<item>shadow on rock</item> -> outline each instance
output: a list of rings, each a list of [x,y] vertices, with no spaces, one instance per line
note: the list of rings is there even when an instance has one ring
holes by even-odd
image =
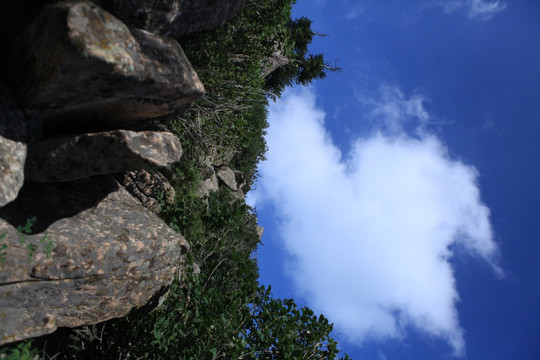
[[[95,206],[109,194],[118,190],[118,184],[111,176],[96,176],[79,180],[61,183],[48,183],[26,182],[20,192],[16,200],[0,209],[0,218],[6,221],[15,227],[24,226],[29,219],[36,218],[35,222],[31,230],[31,234],[42,233],[53,223],[60,219],[69,218]]]

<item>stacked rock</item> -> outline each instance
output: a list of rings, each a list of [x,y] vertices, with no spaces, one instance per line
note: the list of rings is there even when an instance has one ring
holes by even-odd
[[[107,11],[91,1],[57,1],[40,7],[12,42],[3,45],[9,66],[0,85],[0,345],[53,332],[58,327],[72,327],[95,323],[126,315],[133,308],[144,306],[157,294],[163,294],[181,267],[182,257],[189,247],[185,239],[167,226],[149,209],[156,211],[158,193],[170,202],[174,200],[174,190],[155,169],[180,161],[182,146],[174,134],[162,131],[140,131],[141,123],[167,119],[185,110],[192,101],[204,93],[204,87],[178,42],[170,37],[219,26],[241,9],[245,0],[209,1],[161,0],[148,1],[124,0],[106,1]]]

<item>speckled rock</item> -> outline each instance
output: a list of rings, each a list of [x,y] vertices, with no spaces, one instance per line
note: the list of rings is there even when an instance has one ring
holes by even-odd
[[[64,136],[43,139],[29,146],[26,164],[25,175],[28,180],[45,182],[68,181],[95,175],[112,174],[126,171],[166,166],[179,161],[182,154],[181,144],[177,137],[171,133],[146,131],[139,132],[124,130],[115,130],[106,132]]]
[[[1,207],[14,200],[23,184],[24,178],[24,166],[27,152],[26,139],[27,135],[24,120],[24,115],[12,98],[10,93],[4,86],[0,84],[0,207]]]
[[[116,179],[136,198],[147,208],[156,213],[159,213],[161,207],[160,204],[161,199],[165,204],[172,205],[175,199],[175,190],[164,176],[157,171],[151,172],[144,170],[137,170],[124,173],[117,175]]]
[[[32,111],[33,116],[45,118],[47,126],[71,131],[86,132],[85,128],[100,129],[119,128],[118,123],[122,123],[168,115],[186,108],[190,102],[204,92],[204,88],[177,41],[141,30],[130,29],[122,22],[92,2],[80,1],[67,1],[45,6],[17,42],[12,58],[14,63],[13,81],[16,85],[20,101]]]
[[[147,30],[151,32],[176,38],[194,32],[212,29],[222,25],[236,14],[245,4],[247,0],[208,0],[204,1],[196,0],[106,0],[103,5],[130,26]]]
[[[182,236],[169,228],[154,214],[146,209],[110,176],[101,176],[62,184],[26,183],[15,201],[0,209],[0,242],[7,244],[0,265],[0,344],[7,343],[52,332],[58,327],[74,327],[87,324],[91,324],[126,315],[133,308],[141,307],[170,284],[181,263],[182,253],[188,249],[188,244]],[[23,237],[14,229],[34,216],[38,217],[30,234]],[[32,245],[36,250],[31,252]]]

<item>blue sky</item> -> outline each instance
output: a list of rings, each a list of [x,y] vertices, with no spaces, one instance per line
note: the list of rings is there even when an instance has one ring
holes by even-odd
[[[293,17],[305,16],[313,20],[313,29],[329,36],[316,38],[309,50],[323,53],[329,62],[336,60],[342,71],[306,87],[289,88],[281,99],[270,107],[267,160],[260,165],[260,180],[247,199],[256,207],[260,224],[266,229],[258,255],[262,283],[271,284],[275,296],[292,299],[324,314],[335,325],[335,334],[343,349],[355,359],[540,359],[540,141],[540,1],[436,0],[385,1],[365,0],[298,0],[293,10]]]

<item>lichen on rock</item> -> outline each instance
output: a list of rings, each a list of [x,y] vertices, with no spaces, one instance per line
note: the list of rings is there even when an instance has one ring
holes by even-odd
[[[0,265],[0,344],[50,333],[58,327],[74,327],[86,324],[91,324],[126,315],[131,309],[145,305],[152,296],[170,284],[181,263],[181,256],[189,248],[186,240],[179,234],[164,225],[156,215],[146,209],[110,176],[102,176],[60,184],[32,183],[26,184],[16,201],[0,210],[0,234],[5,234],[3,242],[7,244],[5,259]],[[32,217],[37,217],[31,234],[22,235],[14,228]],[[41,244],[44,235],[55,244],[49,253]],[[28,251],[28,244],[35,244],[37,248],[30,257]]]

